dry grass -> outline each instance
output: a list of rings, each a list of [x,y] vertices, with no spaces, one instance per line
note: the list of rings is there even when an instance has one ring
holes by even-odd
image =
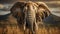
[[[41,27],[43,28],[40,27],[38,31],[38,34],[60,34],[60,29],[57,27]]]
[[[9,19],[5,21],[3,20],[4,21],[0,21],[0,24],[2,23],[7,24],[5,23],[12,24],[17,24],[15,26],[11,25],[4,25],[2,26],[0,25],[1,26],[0,29],[0,34],[24,34],[23,26],[19,26],[16,20],[16,19],[11,16],[9,16]],[[60,34],[60,30],[59,27],[53,27],[47,26],[49,27],[43,26],[39,27],[39,28],[36,32],[36,34]],[[28,34],[29,31],[27,29],[26,33],[27,32],[26,34]]]

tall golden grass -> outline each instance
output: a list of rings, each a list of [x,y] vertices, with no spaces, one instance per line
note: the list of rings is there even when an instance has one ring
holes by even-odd
[[[3,24],[4,23],[4,24],[7,24],[8,23],[9,25],[2,25],[2,26],[0,25],[0,34],[24,34],[23,25],[21,26],[19,26],[15,18],[11,16],[9,16],[8,20],[4,20],[2,21],[0,20],[0,24]],[[60,34],[60,27],[56,27],[56,26],[44,26],[44,24],[42,24],[42,26],[40,24],[39,29],[36,31],[36,34]],[[26,34],[29,34],[28,32],[30,32],[27,29]],[[16,25],[11,25],[11,24],[16,24]],[[31,34],[31,33],[30,34]]]

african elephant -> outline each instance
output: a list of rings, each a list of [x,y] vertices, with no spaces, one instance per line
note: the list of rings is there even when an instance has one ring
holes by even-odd
[[[24,26],[25,27],[25,25],[27,29],[28,27],[32,32],[33,33],[36,27],[36,29],[38,29],[38,25],[37,22],[40,21],[38,22],[42,21],[42,20],[50,15],[50,11],[48,7],[47,7],[45,3],[41,2],[34,2],[28,1],[30,2],[19,2],[15,3],[11,9],[12,10],[10,10],[14,17],[16,17],[19,24],[21,25],[23,22]],[[24,27],[24,31],[25,29]]]

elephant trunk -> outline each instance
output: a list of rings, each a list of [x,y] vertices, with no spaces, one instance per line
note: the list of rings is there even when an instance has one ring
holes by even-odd
[[[26,27],[30,29],[32,32],[33,34],[35,30],[34,31],[35,27],[36,26],[34,26],[36,22],[36,14],[35,10],[34,10],[32,5],[28,4],[25,8],[25,18],[26,22],[25,20],[26,24]]]

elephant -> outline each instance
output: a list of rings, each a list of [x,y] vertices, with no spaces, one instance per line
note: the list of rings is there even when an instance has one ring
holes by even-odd
[[[37,23],[39,20],[39,23],[43,21],[43,19],[44,19],[50,15],[50,11],[48,7],[45,3],[41,2],[35,2],[30,1],[26,2],[18,2],[14,4],[10,10],[12,14],[17,20],[18,24],[20,24],[20,26],[24,24],[24,30],[26,30],[26,28],[30,29],[32,32],[32,34],[35,34],[35,29],[38,30],[38,23]],[[25,28],[25,26],[26,26],[26,27]]]

